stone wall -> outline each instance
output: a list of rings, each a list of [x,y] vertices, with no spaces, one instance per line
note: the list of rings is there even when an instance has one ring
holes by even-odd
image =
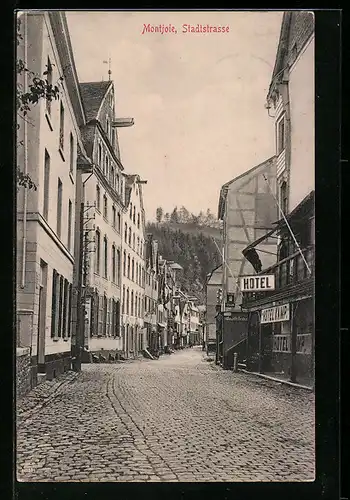
[[[30,348],[17,348],[16,353],[16,395],[18,399],[25,395],[25,394],[31,390],[31,373]]]

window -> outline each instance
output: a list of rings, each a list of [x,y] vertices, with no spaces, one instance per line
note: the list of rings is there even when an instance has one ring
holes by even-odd
[[[124,313],[126,309],[125,302],[125,284],[123,287],[123,294],[122,309],[122,313]]]
[[[127,270],[127,276],[130,280],[130,262],[131,258],[130,260],[130,255],[128,255],[128,259]]]
[[[132,247],[134,251],[135,249],[135,235],[134,233],[132,239],[133,242]]]
[[[117,272],[116,281],[116,282],[119,286],[120,284],[120,280],[121,262],[121,254],[119,248],[117,251],[117,263],[116,268],[117,266],[116,274]]]
[[[112,280],[115,284],[116,280],[116,254],[115,247],[116,246],[112,245]]]
[[[127,293],[126,304],[126,314],[129,314],[129,289],[127,289]]]
[[[70,133],[70,173],[73,174],[74,172],[74,140],[73,135],[74,134]]]
[[[60,119],[59,138],[59,147],[63,152],[64,148],[64,108],[62,102],[60,104]]]
[[[107,238],[105,235],[104,240],[104,277],[107,278],[108,260],[108,247]]]
[[[116,209],[114,205],[112,207],[112,218],[113,228],[116,228]]]
[[[116,186],[115,188],[118,193],[119,191],[119,186],[120,188],[119,183],[119,176],[120,175],[116,174]]]
[[[132,265],[131,270],[132,268],[131,275],[131,279],[134,280],[135,270],[135,263],[133,258],[132,260]]]
[[[53,78],[53,74],[51,62],[49,57],[48,56],[47,63],[47,67],[46,72],[47,70],[46,78],[48,86],[52,85]],[[48,114],[50,115],[51,113],[51,100],[47,99],[46,100],[46,109]]]
[[[125,242],[127,242],[127,238],[128,230],[127,225],[125,222],[124,231],[124,238]]]
[[[98,149],[98,165],[102,171],[102,147],[100,143],[99,142]]]
[[[57,233],[60,238],[61,236],[62,216],[62,183],[60,179],[58,177],[57,196]]]
[[[120,234],[121,226],[121,216],[120,212],[118,212],[117,217],[117,229]]]
[[[129,228],[129,232],[128,239],[129,246],[131,246],[131,237],[132,231],[131,233],[131,228]]]
[[[68,250],[71,250],[71,245],[72,227],[72,204],[71,200],[69,200],[68,209],[68,237],[67,242]]]
[[[50,157],[47,151],[45,149],[45,154],[44,175],[44,192],[43,211],[43,215],[46,220],[48,219],[49,201],[49,190],[50,168]]]
[[[115,175],[114,168],[115,167],[111,166],[110,177],[110,181],[113,188],[115,188]]]
[[[139,254],[140,240],[139,236],[138,238],[137,236],[137,254]]]
[[[281,209],[285,215],[287,212],[287,201],[288,203],[287,194],[287,183],[284,181],[283,181],[280,187],[280,205]]]
[[[137,221],[137,227],[140,228],[140,215],[138,212]]]
[[[100,250],[101,252],[100,246],[101,240],[100,236],[100,232],[98,229],[96,232],[96,239],[95,237],[96,245],[95,264],[95,271],[98,275],[100,272]]]
[[[130,213],[129,216],[130,214],[130,219],[132,219],[132,202],[130,205]]]
[[[100,189],[98,185],[96,187],[96,206],[97,210],[101,211],[100,210]]]
[[[134,293],[135,292],[131,291],[131,311],[130,313],[132,317],[134,314]]]
[[[285,148],[285,118],[283,117],[277,124],[277,154],[280,154]]]
[[[105,172],[104,172],[106,177],[108,178],[109,164],[108,156],[106,154],[105,159]]]
[[[136,208],[134,205],[133,212],[133,223],[137,222],[136,221]]]
[[[126,253],[124,250],[123,257],[123,275],[126,276]]]
[[[108,211],[108,206],[107,197],[108,196],[104,195],[104,210],[103,214],[105,219],[107,219]]]

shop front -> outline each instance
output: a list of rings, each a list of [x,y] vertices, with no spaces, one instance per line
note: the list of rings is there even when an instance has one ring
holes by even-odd
[[[314,373],[313,347],[314,343],[314,321],[313,300],[312,296],[302,297],[290,297],[288,301],[273,302],[253,311],[249,311],[247,353],[247,367],[249,371],[262,373],[293,382],[313,387]]]

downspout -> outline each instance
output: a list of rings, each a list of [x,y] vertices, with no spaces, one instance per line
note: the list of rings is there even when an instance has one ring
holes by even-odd
[[[22,250],[22,258],[21,281],[21,288],[25,288],[26,261],[26,244],[27,240],[26,236],[27,228],[27,206],[28,188],[24,187],[23,214],[23,227]],[[27,121],[24,119],[23,123],[24,131],[23,151],[24,169],[24,175],[26,176],[28,171],[27,158],[28,160],[27,141]],[[28,57],[27,50],[27,14],[28,13],[24,12],[24,63],[25,69],[27,66]],[[26,92],[28,84],[27,71],[24,71],[24,89]]]

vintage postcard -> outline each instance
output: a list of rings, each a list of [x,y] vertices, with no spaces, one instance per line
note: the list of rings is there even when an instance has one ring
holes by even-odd
[[[19,482],[199,482],[311,482],[315,480],[314,334],[315,172],[315,15],[307,11],[29,11],[17,12],[17,89],[16,388],[16,477]]]

